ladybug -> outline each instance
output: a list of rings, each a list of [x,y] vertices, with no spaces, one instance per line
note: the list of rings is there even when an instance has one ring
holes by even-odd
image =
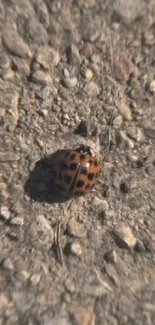
[[[99,163],[97,157],[93,156],[90,147],[84,145],[80,145],[79,147],[73,150],[69,150],[66,154],[61,164],[60,163],[60,168],[57,174],[56,186],[61,193],[70,197],[75,196],[80,196],[89,193],[94,187],[98,181],[99,176],[100,172],[100,168]]]

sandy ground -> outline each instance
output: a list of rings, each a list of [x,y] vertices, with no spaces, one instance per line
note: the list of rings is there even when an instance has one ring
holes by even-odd
[[[1,32],[0,55],[0,294],[0,325],[150,325],[155,323],[155,116],[155,2],[151,0],[77,0],[0,0],[0,28]],[[54,195],[53,191],[57,161],[50,157],[58,150],[70,148],[78,142],[90,143],[96,147],[99,140],[101,172],[101,181],[93,192],[84,197],[68,200]]]

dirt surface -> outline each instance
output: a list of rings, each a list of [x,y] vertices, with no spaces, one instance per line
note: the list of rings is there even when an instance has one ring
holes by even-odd
[[[80,0],[76,1],[62,0],[0,0],[0,28],[1,32],[0,55],[0,230],[0,325],[127,325],[155,325],[155,146],[155,0]],[[53,156],[59,149],[70,148],[80,142],[97,144],[99,139],[100,146],[101,181],[93,192],[84,197],[67,200],[57,197],[53,191],[57,161]]]

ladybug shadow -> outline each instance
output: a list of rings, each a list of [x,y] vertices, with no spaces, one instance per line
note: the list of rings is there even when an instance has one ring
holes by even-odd
[[[59,150],[49,156],[45,156],[45,157],[36,162],[34,169],[30,172],[29,176],[24,186],[25,193],[33,200],[43,203],[62,203],[67,201],[71,198],[69,197],[65,197],[60,193],[56,187],[56,178],[57,168],[59,168],[61,162],[68,151],[69,150],[62,149],[64,150]]]

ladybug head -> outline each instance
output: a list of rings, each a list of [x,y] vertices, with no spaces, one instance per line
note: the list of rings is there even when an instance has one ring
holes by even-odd
[[[88,146],[84,145],[80,145],[77,149],[76,147],[76,151],[81,153],[86,156],[92,156],[91,148]]]

